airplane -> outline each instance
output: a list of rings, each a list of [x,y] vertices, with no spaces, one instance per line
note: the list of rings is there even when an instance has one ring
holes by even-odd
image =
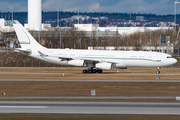
[[[84,70],[81,72],[85,74],[90,73],[103,73],[103,70],[111,70],[114,68],[122,69],[126,69],[129,67],[152,68],[157,68],[156,74],[160,74],[160,68],[163,67],[169,66],[174,64],[178,61],[171,56],[171,55],[163,53],[158,52],[136,51],[115,51],[97,50],[93,50],[71,49],[52,49],[44,48],[46,47],[40,45],[24,27],[20,24],[14,24],[15,31],[17,35],[21,48],[16,48],[15,51],[32,57],[40,60],[44,61],[61,65],[67,65],[83,67],[89,68]]]

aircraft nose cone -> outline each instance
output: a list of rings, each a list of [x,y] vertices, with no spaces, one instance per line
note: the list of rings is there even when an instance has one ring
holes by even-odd
[[[173,64],[177,63],[177,60],[175,59],[173,59]]]

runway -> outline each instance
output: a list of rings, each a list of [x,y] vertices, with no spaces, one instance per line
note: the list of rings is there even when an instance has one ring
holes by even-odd
[[[0,101],[0,113],[13,114],[94,114],[99,115],[97,114],[102,114],[111,115],[109,114],[118,115],[180,115],[180,103],[148,103],[122,102],[116,102],[118,103],[112,102],[30,102],[32,101],[25,102],[19,101],[21,102],[16,101],[12,101],[8,102],[4,101]]]
[[[180,75],[180,73],[163,73],[159,74],[153,73],[118,73],[120,72],[114,73],[116,72],[112,73],[106,73],[108,72],[104,73],[100,73],[102,74],[95,73],[91,75],[167,75],[165,76],[173,75]],[[0,72],[0,74],[32,74],[37,75],[48,74],[61,75],[65,74],[63,75],[70,74],[80,74],[85,75],[87,74],[79,73],[55,73],[51,72],[53,73],[49,72],[50,73],[46,72]]]
[[[166,82],[173,83],[177,83],[175,82],[179,83],[180,81],[180,80],[93,80],[89,79],[85,80],[78,80],[72,79],[74,80],[64,79],[0,79],[0,81],[12,81],[10,82],[15,81],[24,81],[22,82],[29,81],[40,81],[44,82],[48,81],[57,82],[143,82],[141,83],[146,82],[151,82],[155,83],[153,82],[157,83],[155,82],[166,83]]]

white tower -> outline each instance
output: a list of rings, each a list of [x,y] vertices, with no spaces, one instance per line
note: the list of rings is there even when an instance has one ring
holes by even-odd
[[[40,31],[42,27],[42,7],[41,5],[42,1],[40,0],[28,0],[28,26],[30,30],[35,30]]]

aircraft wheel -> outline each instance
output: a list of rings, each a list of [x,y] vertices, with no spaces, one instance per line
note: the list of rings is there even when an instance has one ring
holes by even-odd
[[[95,69],[93,69],[92,73],[96,73],[98,71]]]
[[[159,69],[158,71],[156,71],[157,74],[161,74],[160,73]]]
[[[103,71],[100,69],[97,70],[98,73],[102,73]]]
[[[94,72],[92,70],[88,70],[89,75],[90,74]]]
[[[83,74],[86,74],[87,72],[87,70],[83,70]]]
[[[159,74],[160,74],[160,68],[158,66],[157,69],[156,73]]]

